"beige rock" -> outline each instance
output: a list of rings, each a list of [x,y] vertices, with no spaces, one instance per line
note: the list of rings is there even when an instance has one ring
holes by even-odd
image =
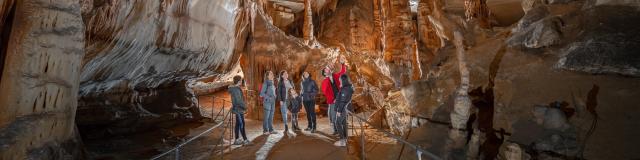
[[[15,19],[13,26],[6,51],[7,55],[0,85],[0,128],[0,159],[27,159],[56,158],[54,157],[40,157],[30,154],[29,150],[36,150],[53,146],[62,143],[70,142],[74,143],[75,115],[81,63],[84,52],[84,33],[85,29],[80,14],[80,6],[78,1],[66,0],[55,1],[33,0],[24,0],[15,2]],[[53,151],[63,151],[61,157],[74,157],[74,153],[79,152],[79,148],[69,148],[53,147]]]

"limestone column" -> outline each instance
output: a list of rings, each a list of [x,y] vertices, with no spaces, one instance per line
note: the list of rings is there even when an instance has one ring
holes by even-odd
[[[79,1],[75,0],[21,0],[16,2],[14,23],[5,25],[14,25],[8,43],[6,61],[0,85],[0,135],[4,136],[0,144],[0,159],[41,159],[45,158],[58,159],[64,159],[75,156],[70,154],[76,153],[79,149],[60,147],[60,143],[76,144],[75,125],[75,117],[81,64],[84,53],[84,24],[82,20]],[[28,153],[39,150],[62,153],[56,157],[39,157]]]

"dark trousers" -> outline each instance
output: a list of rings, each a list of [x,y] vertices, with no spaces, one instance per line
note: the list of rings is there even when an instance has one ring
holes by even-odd
[[[243,140],[247,140],[246,134],[245,131],[245,126],[244,115],[242,114],[234,114],[236,115],[235,118],[236,121],[234,129],[235,135],[235,139],[238,139],[239,137],[239,133],[243,135],[241,136],[245,139]]]
[[[299,129],[298,122],[298,112],[294,113],[292,111],[291,115],[292,113],[291,119],[292,117],[291,121],[293,129],[294,128]]]
[[[336,123],[336,127],[338,131],[338,133],[340,137],[340,139],[346,139],[347,137],[347,117],[346,113],[340,113],[340,114],[339,118],[337,115]]]
[[[307,118],[308,123],[308,127],[306,128],[316,129],[316,120],[315,105],[315,101],[304,101],[304,107],[307,114],[306,116]]]

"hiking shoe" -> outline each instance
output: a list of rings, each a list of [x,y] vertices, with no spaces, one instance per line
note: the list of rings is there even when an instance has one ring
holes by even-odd
[[[313,129],[309,128],[305,128],[307,129],[304,129],[304,131],[311,131]]]
[[[277,134],[277,132],[273,131],[269,132],[272,134]]]
[[[237,138],[233,144],[234,145],[241,145],[243,143],[242,140],[238,139]]]
[[[271,133],[269,132],[263,132],[264,135],[269,135]]]
[[[311,133],[315,133],[316,131],[316,129],[311,129]]]
[[[346,146],[346,141],[344,140],[339,140],[335,142],[334,145],[335,146],[342,147]]]
[[[248,145],[252,143],[248,140],[244,140],[243,144],[246,145]]]

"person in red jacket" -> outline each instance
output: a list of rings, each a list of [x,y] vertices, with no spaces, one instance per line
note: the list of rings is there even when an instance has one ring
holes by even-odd
[[[346,58],[343,56],[340,57],[341,68],[340,72],[332,74],[332,70],[329,65],[323,69],[321,73],[325,78],[321,84],[321,89],[326,98],[326,102],[329,107],[327,112],[333,129],[334,130],[333,135],[337,135],[338,131],[335,123],[336,119],[335,104],[335,99],[339,91],[340,82],[339,81],[339,77],[346,73]]]

